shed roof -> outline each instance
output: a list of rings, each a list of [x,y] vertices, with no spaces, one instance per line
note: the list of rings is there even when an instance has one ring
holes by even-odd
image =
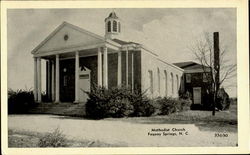
[[[191,61],[186,61],[188,62],[183,62],[175,63],[173,64],[185,70],[189,70],[202,69],[211,69],[209,68],[211,67],[207,66]]]

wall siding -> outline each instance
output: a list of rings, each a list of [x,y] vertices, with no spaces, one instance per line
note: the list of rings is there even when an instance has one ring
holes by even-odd
[[[147,51],[143,50],[142,49],[141,56],[141,70],[142,68],[141,75],[142,86],[141,90],[146,92],[148,95],[149,96],[153,98],[156,97],[160,96],[162,97],[166,96],[164,81],[165,77],[164,70],[166,70],[167,74],[167,88],[168,86],[167,91],[168,97],[178,97],[179,94],[178,93],[180,89],[178,90],[177,91],[176,80],[176,76],[177,74],[179,78],[179,82],[178,85],[181,86],[181,82],[180,78],[182,75],[184,70],[178,69],[157,59],[157,57]],[[153,94],[150,94],[149,90],[148,90],[150,87],[148,72],[150,69],[153,73]],[[172,95],[171,81],[170,74],[173,73],[174,83],[174,92]],[[157,71],[158,67],[160,71],[160,93],[158,90],[158,76]]]

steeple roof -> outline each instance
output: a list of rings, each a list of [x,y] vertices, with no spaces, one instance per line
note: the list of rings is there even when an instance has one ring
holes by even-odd
[[[109,15],[109,17],[114,18],[118,18],[115,12],[113,10]]]
[[[119,19],[115,12],[113,10],[106,19],[105,17],[105,21],[110,18],[117,19]]]

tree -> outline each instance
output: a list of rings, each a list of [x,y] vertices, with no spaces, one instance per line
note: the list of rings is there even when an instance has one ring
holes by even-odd
[[[190,49],[194,55],[196,60],[201,64],[204,72],[207,72],[207,68],[210,68],[210,74],[205,74],[205,77],[210,83],[208,90],[209,90],[209,95],[213,96],[212,97],[213,110],[212,115],[215,115],[215,105],[217,104],[218,92],[222,85],[226,80],[230,79],[235,76],[236,76],[236,64],[232,64],[232,62],[224,57],[227,55],[225,55],[227,51],[225,47],[219,47],[219,34],[220,33],[216,32],[212,35],[214,35],[213,40],[210,34],[208,33],[204,33],[204,37],[201,37],[203,38],[197,40],[191,45]],[[218,53],[217,55],[215,54]]]

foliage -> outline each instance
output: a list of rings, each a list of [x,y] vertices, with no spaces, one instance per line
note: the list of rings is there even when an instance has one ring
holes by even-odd
[[[41,147],[66,147],[67,145],[66,139],[64,134],[61,132],[59,128],[57,128],[51,133],[49,133],[39,139],[39,141],[38,146]]]
[[[15,91],[11,89],[9,89],[8,92],[8,112],[9,114],[18,113],[25,113],[31,108],[37,105],[34,100],[33,90],[27,90],[19,89]]]
[[[178,99],[163,97],[164,98],[159,98],[156,100],[157,104],[159,104],[161,106],[160,110],[160,114],[163,115],[169,115],[169,114],[185,110],[188,110],[191,104],[191,100],[185,99]]]
[[[86,112],[87,116],[91,118],[98,119],[109,117],[117,117],[138,116],[149,116],[153,114],[154,112],[154,108],[151,104],[149,99],[142,93],[137,92],[133,93],[128,89],[124,87],[117,87],[109,89],[107,89],[103,87],[99,87],[95,86],[91,92],[85,92],[89,97],[86,104]]]
[[[133,116],[150,116],[155,113],[156,109],[156,105],[155,107],[153,100],[149,99],[144,93],[137,93],[133,94],[133,96],[134,101],[133,99],[132,103],[134,108],[134,112],[130,115]]]
[[[217,98],[216,107],[218,110],[225,110],[229,109],[231,101],[230,103],[230,101],[229,96],[224,89],[225,88],[220,88],[218,92]]]

